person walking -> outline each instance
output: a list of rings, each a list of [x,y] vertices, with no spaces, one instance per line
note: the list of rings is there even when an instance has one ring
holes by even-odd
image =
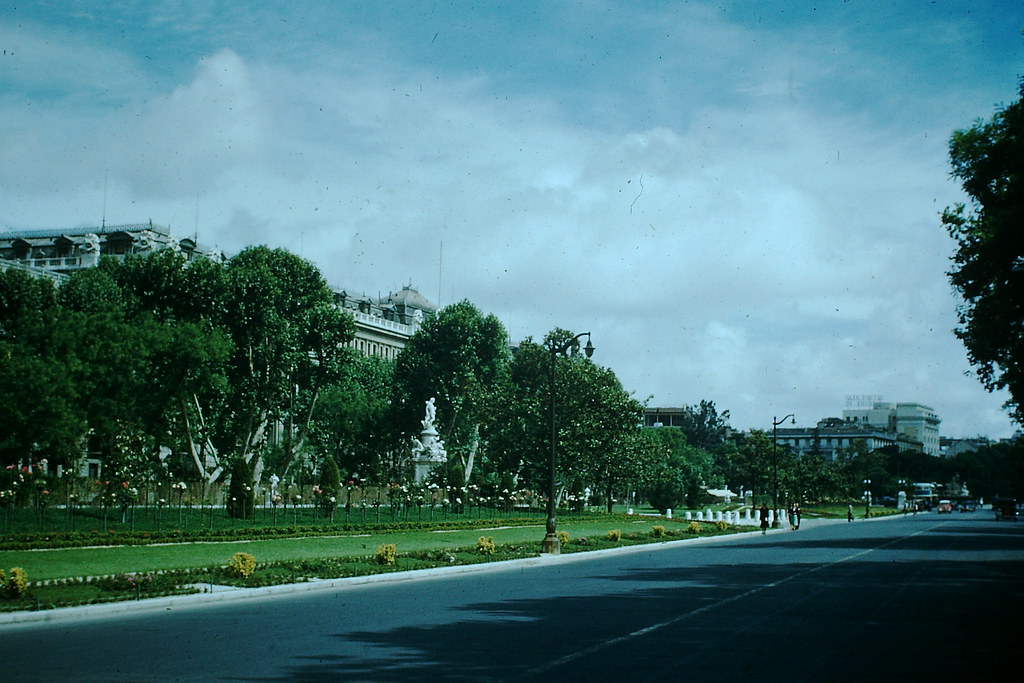
[[[796,503],[791,503],[789,507],[789,523],[792,530],[798,530],[797,513],[797,507]]]
[[[801,508],[798,502],[795,505],[796,527],[794,528],[798,529],[800,528],[802,512]]]
[[[854,518],[853,508],[851,503],[849,506],[848,504],[847,518],[848,522],[852,522]]]
[[[767,506],[763,503],[761,507],[759,512],[760,516],[760,527],[763,535],[765,535],[767,530],[769,526],[769,512]]]

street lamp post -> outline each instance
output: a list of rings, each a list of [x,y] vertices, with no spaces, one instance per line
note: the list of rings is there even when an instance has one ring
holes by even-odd
[[[550,374],[550,441],[549,486],[547,500],[547,508],[546,533],[542,547],[542,553],[554,555],[560,554],[560,542],[557,535],[556,502],[556,468],[557,464],[556,451],[557,434],[556,411],[556,372],[557,360],[559,356],[568,357],[570,350],[578,346],[578,342],[582,337],[587,337],[587,341],[584,351],[587,358],[591,357],[595,349],[591,342],[590,333],[586,332],[576,335],[564,343],[560,344],[553,340],[549,342],[548,349],[551,355]]]
[[[773,432],[773,450],[772,473],[773,499],[773,513],[772,528],[780,528],[781,524],[779,519],[778,496],[778,471],[779,459],[777,443],[777,427],[786,422],[786,419],[791,420],[791,424],[795,424],[795,414],[789,414],[778,420],[774,415],[772,420]]]

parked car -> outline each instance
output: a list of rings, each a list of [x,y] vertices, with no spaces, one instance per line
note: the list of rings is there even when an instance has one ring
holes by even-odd
[[[961,501],[960,500],[959,509],[962,512],[975,512],[977,508],[977,501],[973,500],[965,500]]]
[[[994,498],[992,502],[992,508],[995,514],[996,521],[1007,519],[1016,521],[1018,517],[1017,502],[1014,498]]]
[[[953,508],[952,504],[950,500],[943,499],[938,502],[937,509],[937,513],[953,513]]]

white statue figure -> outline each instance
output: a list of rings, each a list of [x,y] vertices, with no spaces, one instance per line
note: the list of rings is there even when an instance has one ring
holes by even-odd
[[[99,253],[100,249],[100,238],[94,233],[89,233],[83,236],[83,242],[79,248],[81,253],[86,254],[90,254]]]
[[[426,479],[431,468],[446,461],[447,456],[443,442],[439,437],[434,425],[436,414],[435,400],[432,396],[425,404],[425,416],[421,422],[422,430],[419,437],[411,436],[413,462],[415,466],[415,481],[420,484]]]
[[[425,416],[421,423],[424,431],[432,430],[436,416],[435,398],[431,397],[426,403]]]
[[[278,491],[278,486],[280,482],[280,478],[276,474],[272,474],[269,480],[271,487],[271,494],[272,498],[277,496]]]
[[[79,252],[81,256],[81,265],[85,267],[89,267],[97,265],[100,254],[100,238],[94,233],[89,233],[84,236],[83,241],[79,246]]]
[[[154,232],[148,230],[144,230],[138,234],[135,240],[135,251],[138,253],[145,253],[153,251],[156,247],[156,236]]]

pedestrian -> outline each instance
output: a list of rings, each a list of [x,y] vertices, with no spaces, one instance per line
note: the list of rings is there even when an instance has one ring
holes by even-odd
[[[795,503],[796,529],[800,528],[802,513],[799,503]]]
[[[759,512],[760,516],[760,527],[763,535],[765,535],[769,525],[769,512],[766,504],[762,504]]]
[[[848,504],[847,518],[848,522],[852,522],[854,518],[853,508],[851,503],[849,506]]]
[[[796,503],[791,503],[789,507],[789,523],[792,530],[796,530],[798,528],[797,517],[797,508]]]

